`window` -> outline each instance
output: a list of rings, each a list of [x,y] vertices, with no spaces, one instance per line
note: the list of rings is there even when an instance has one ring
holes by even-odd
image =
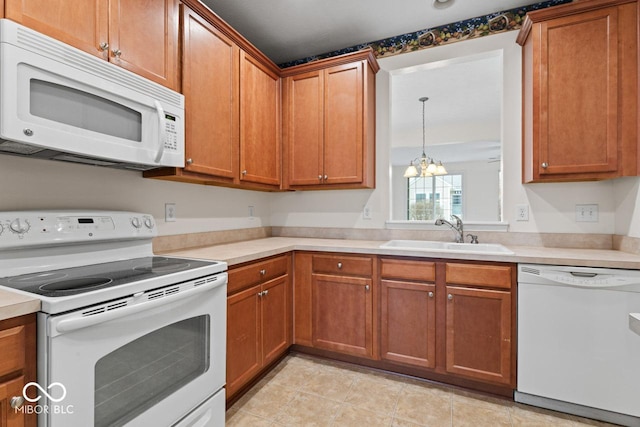
[[[445,176],[416,177],[407,179],[407,210],[407,218],[410,220],[434,220],[438,218],[448,218],[453,214],[462,217],[463,208],[462,185],[462,175],[443,175]]]

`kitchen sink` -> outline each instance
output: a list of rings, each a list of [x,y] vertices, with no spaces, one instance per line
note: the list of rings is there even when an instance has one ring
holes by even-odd
[[[407,240],[391,240],[380,245],[381,248],[389,249],[408,250],[416,250],[432,252],[472,253],[510,255],[514,253],[500,244],[495,244],[491,243],[485,244],[457,243],[437,241]]]

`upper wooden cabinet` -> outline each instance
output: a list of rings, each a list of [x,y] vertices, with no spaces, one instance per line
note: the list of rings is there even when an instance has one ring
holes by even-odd
[[[241,50],[240,57],[240,167],[241,171],[240,180],[248,182],[271,185],[279,188],[281,177],[281,149],[280,102],[281,92],[278,72],[265,63]]]
[[[71,0],[5,0],[5,17],[91,54],[102,58],[142,76],[175,90],[179,90],[178,35],[178,0],[151,0],[142,2],[133,0],[89,0],[80,2]]]
[[[638,174],[638,132],[637,102],[638,88],[638,8],[635,0],[585,0],[529,13],[517,40],[523,47],[523,182],[543,182],[605,179]]]
[[[373,188],[375,184],[375,75],[380,68],[369,49],[358,52],[294,67],[283,70],[283,136],[284,142],[283,171],[283,184],[285,188],[326,189],[331,188]]]
[[[193,3],[193,10],[185,5],[181,6],[182,87],[185,98],[185,168],[163,168],[144,172],[144,176],[172,180],[270,191],[280,189],[281,171],[280,81],[278,67],[260,53],[223,21],[208,11],[200,4]]]

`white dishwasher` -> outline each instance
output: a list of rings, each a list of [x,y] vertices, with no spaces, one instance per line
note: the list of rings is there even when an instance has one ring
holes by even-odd
[[[537,406],[629,426],[640,426],[640,340],[635,321],[640,312],[640,271],[594,268],[520,264],[518,268],[518,368],[516,401]]]

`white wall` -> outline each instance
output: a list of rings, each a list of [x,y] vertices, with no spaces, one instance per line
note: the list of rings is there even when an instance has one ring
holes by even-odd
[[[377,186],[375,190],[308,192],[301,194],[276,194],[273,201],[271,223],[276,226],[384,228],[391,211],[388,157],[390,144],[389,131],[390,112],[389,107],[389,72],[395,70],[430,62],[499,49],[503,49],[504,66],[503,109],[503,202],[504,220],[509,223],[509,231],[529,232],[598,233],[611,234],[615,232],[616,210],[613,187],[614,181],[523,185],[521,179],[521,47],[515,43],[517,31],[500,34],[378,60],[382,69],[377,76]],[[575,204],[599,204],[599,223],[575,222]],[[530,220],[526,222],[516,222],[516,205],[528,204]],[[373,216],[371,220],[362,220],[362,209],[366,205],[371,208]],[[640,223],[635,228],[640,229]]]
[[[140,172],[119,170],[51,161],[0,155],[0,210],[53,209],[97,209],[128,210],[152,214],[156,219],[160,235],[266,226],[269,225],[270,207],[270,193],[229,189],[209,186],[169,182],[142,178]],[[164,223],[164,204],[168,202],[177,203],[177,222]],[[248,218],[248,205],[254,206],[254,218]]]
[[[616,225],[615,229],[615,233],[621,235],[627,235],[633,237],[640,238],[640,178],[633,177],[619,179],[614,181],[613,190],[615,198],[616,216],[615,221]]]

